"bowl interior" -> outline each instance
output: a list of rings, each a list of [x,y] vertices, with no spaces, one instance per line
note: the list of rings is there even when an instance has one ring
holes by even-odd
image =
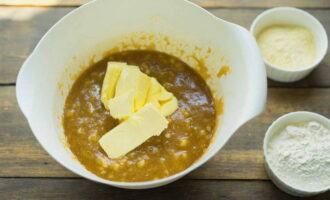
[[[78,174],[92,180],[120,187],[133,188],[142,188],[158,186],[174,180],[184,175],[206,161],[221,148],[239,126],[249,119],[262,111],[266,95],[266,77],[262,61],[252,36],[244,29],[218,19],[199,7],[189,2],[184,1],[152,0],[143,0],[139,1],[125,0],[120,1],[110,0],[108,1],[94,1],[77,9],[61,20],[44,36],[30,57],[24,64],[18,78],[17,85],[17,96],[20,106],[27,118],[33,132],[41,144],[56,160],[69,169]],[[199,72],[207,82],[219,107],[219,121],[214,140],[207,153],[196,163],[182,173],[161,180],[139,183],[119,183],[102,179],[89,172],[82,166],[77,161],[66,146],[61,120],[65,99],[76,77],[92,63],[98,61],[107,53],[130,49],[149,49],[161,51],[178,57]],[[225,66],[231,67],[231,72],[226,76],[219,76],[218,72]]]

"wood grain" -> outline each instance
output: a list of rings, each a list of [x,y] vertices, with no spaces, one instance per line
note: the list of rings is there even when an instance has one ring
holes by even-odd
[[[26,8],[4,7],[0,7],[0,47],[1,51],[0,56],[0,83],[15,83],[18,71],[24,61],[31,52],[37,43],[50,27],[68,12],[72,10],[72,8],[49,9],[45,8]]]
[[[18,8],[14,7],[0,7],[0,47],[1,51],[0,56],[0,84],[15,83],[18,71],[24,61],[45,32],[58,20],[73,9],[69,7],[62,8],[36,8],[22,7]],[[256,16],[264,10],[262,9],[209,9],[212,13],[221,18],[238,24],[248,28]],[[306,79],[296,83],[290,84],[286,84],[285,87],[330,87],[330,79],[328,75],[330,72],[330,57],[329,53],[319,67]],[[328,33],[330,33],[330,14],[329,10],[319,9],[313,9],[308,11],[315,16],[322,22]],[[282,87],[284,84],[277,83],[270,81],[269,84],[273,87]]]
[[[278,6],[290,6],[306,8],[330,8],[330,2],[327,0],[276,0],[278,1],[270,0],[249,0],[251,1],[243,0],[190,0],[193,2],[203,7],[209,8],[222,7],[228,7],[233,8],[237,7],[252,8],[266,8]],[[79,6],[86,3],[91,0],[0,0],[0,5],[5,6]]]
[[[32,178],[18,179],[0,178],[0,198],[13,200],[20,199],[45,199],[49,200],[56,199],[85,200],[83,199],[124,199],[131,200],[142,199],[146,200],[179,199],[201,199],[216,200],[220,199],[233,200],[250,200],[261,199],[284,200],[296,200],[300,198],[290,196],[276,188],[270,181],[255,181],[209,180],[181,180],[163,187],[145,190],[130,190],[120,189],[96,183],[83,179],[30,179]],[[330,197],[330,192],[306,199],[313,200],[328,200]]]
[[[330,117],[330,112],[329,108],[330,104],[330,89],[293,89],[273,88],[269,90],[268,103],[264,113],[260,116],[254,119],[239,129],[221,151],[217,155],[204,165],[187,176],[188,179],[253,179],[264,180],[268,179],[263,167],[262,143],[265,131],[272,121],[284,114],[291,111],[304,110],[312,111]],[[0,87],[0,100],[1,104],[0,121],[0,177],[77,177],[65,169],[54,161],[40,146],[34,137],[24,118],[20,112],[16,102],[15,93],[15,87],[12,86]]]
[[[248,0],[250,1],[244,0],[193,0],[191,1],[203,7],[210,8],[224,7],[233,8],[269,8],[279,6],[290,6],[304,8],[329,8],[330,6],[330,2],[326,0],[312,0],[314,1],[306,0],[275,0],[277,1],[271,0]]]

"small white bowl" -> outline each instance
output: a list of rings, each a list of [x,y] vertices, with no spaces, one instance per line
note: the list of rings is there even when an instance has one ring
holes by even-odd
[[[303,190],[298,188],[291,184],[287,183],[276,174],[269,162],[268,157],[267,150],[270,138],[271,138],[272,134],[276,133],[282,129],[289,124],[293,124],[301,122],[314,120],[319,122],[325,126],[329,128],[330,126],[330,120],[323,116],[316,113],[303,111],[299,111],[297,112],[292,112],[284,115],[279,118],[271,124],[266,133],[263,144],[263,151],[265,159],[265,167],[270,179],[271,179],[276,186],[285,192],[292,195],[302,197],[306,197],[319,194],[330,190],[330,186],[323,188],[319,190]]]
[[[265,65],[266,63],[267,76],[271,79],[282,82],[292,82],[300,80],[307,76],[322,60],[326,54],[328,46],[328,40],[326,32],[324,28],[320,22],[313,16],[307,12],[300,9],[295,8],[291,7],[278,7],[276,8],[268,9],[260,14],[253,22],[251,26],[250,31],[256,38],[260,31],[267,27],[271,25],[278,24],[288,24],[301,26],[311,30],[313,35],[316,47],[316,57],[314,62],[310,65],[306,67],[299,69],[286,69],[275,65],[271,63],[264,59]]]

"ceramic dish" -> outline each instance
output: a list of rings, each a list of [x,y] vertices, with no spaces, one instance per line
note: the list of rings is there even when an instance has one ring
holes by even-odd
[[[295,186],[288,183],[281,179],[276,173],[270,164],[268,157],[267,151],[269,142],[272,135],[287,125],[291,124],[295,124],[301,122],[314,120],[319,122],[328,127],[330,127],[330,120],[323,116],[316,113],[303,111],[299,111],[297,112],[293,112],[282,116],[272,123],[268,129],[265,135],[263,146],[263,151],[265,159],[265,164],[266,170],[269,176],[276,186],[282,190],[292,195],[301,197],[305,197],[314,195],[322,193],[328,191],[330,188],[330,186],[323,188],[319,190],[304,190],[300,189]]]
[[[271,63],[264,59],[266,66],[267,76],[271,79],[282,82],[292,82],[300,80],[307,76],[314,68],[316,68],[323,59],[326,54],[328,46],[328,40],[326,32],[324,28],[320,22],[313,16],[307,12],[300,9],[289,7],[277,7],[265,11],[258,15],[251,25],[250,32],[256,37],[260,31],[267,27],[271,25],[278,24],[288,24],[301,26],[311,30],[313,35],[316,46],[316,57],[314,62],[310,65],[306,67],[299,69],[292,70],[279,67]]]
[[[188,1],[166,0],[142,0],[138,1],[130,0],[117,1],[113,0],[96,0],[74,10],[53,26],[40,41],[30,56],[24,63],[18,74],[16,92],[19,105],[37,139],[46,151],[56,160],[68,169],[81,176],[94,181],[122,188],[139,189],[157,187],[175,181],[203,164],[219,151],[238,128],[246,122],[262,112],[266,99],[266,75],[263,63],[253,36],[245,29],[237,25],[219,19],[200,7]],[[85,169],[75,158],[66,146],[61,119],[65,99],[76,77],[89,66],[89,62],[95,62],[101,59],[105,52],[132,49],[146,49],[150,48],[176,56],[193,67],[202,60],[203,67],[194,69],[208,77],[207,83],[213,92],[214,98],[223,103],[223,113],[219,119],[213,140],[206,153],[195,163],[180,173],[158,180],[142,182],[119,182],[102,179]],[[225,77],[218,73],[222,66],[229,66],[231,72]]]

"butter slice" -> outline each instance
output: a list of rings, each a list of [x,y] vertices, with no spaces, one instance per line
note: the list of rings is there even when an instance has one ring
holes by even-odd
[[[149,92],[148,97],[149,99],[153,97],[153,96],[158,94],[161,93],[162,89],[162,86],[161,85],[156,79],[152,77],[150,81],[151,83]]]
[[[123,67],[127,65],[125,63],[113,62],[109,62],[107,68],[107,69],[103,82],[101,94],[101,100],[107,110],[108,108],[108,102],[110,99],[114,97],[116,86],[122,71]]]
[[[178,109],[178,103],[176,98],[174,97],[175,98],[171,98],[170,101],[168,101],[160,105],[160,109],[161,113],[165,116],[169,116],[170,115]]]
[[[134,94],[133,90],[130,90],[130,91],[120,96],[118,96],[109,100],[108,106],[111,116],[117,119],[123,119],[128,117],[134,113]]]
[[[148,102],[152,103],[155,107],[159,109],[164,116],[168,116],[172,114],[178,108],[178,104],[177,100],[172,93],[168,92],[155,78],[151,78],[151,84],[148,95],[147,99],[147,103]]]
[[[101,137],[99,141],[100,145],[110,158],[114,159],[122,156],[126,154],[134,149],[143,143],[151,137],[160,135],[163,130],[167,128],[168,122],[159,110],[152,104],[148,103],[142,108],[137,112],[135,113],[129,118],[117,126]]]
[[[155,78],[151,78],[150,81],[150,86],[146,101],[153,104],[156,108],[160,109],[160,105],[158,99],[159,94],[161,93],[162,87]]]
[[[134,98],[134,110],[137,111],[142,107],[143,107],[146,102],[147,95],[150,85],[150,79],[147,75],[143,73],[137,68],[136,69],[132,68],[125,67],[122,71],[121,75],[118,81],[116,92],[115,96],[119,96],[124,94],[128,91],[132,89],[135,91]]]

